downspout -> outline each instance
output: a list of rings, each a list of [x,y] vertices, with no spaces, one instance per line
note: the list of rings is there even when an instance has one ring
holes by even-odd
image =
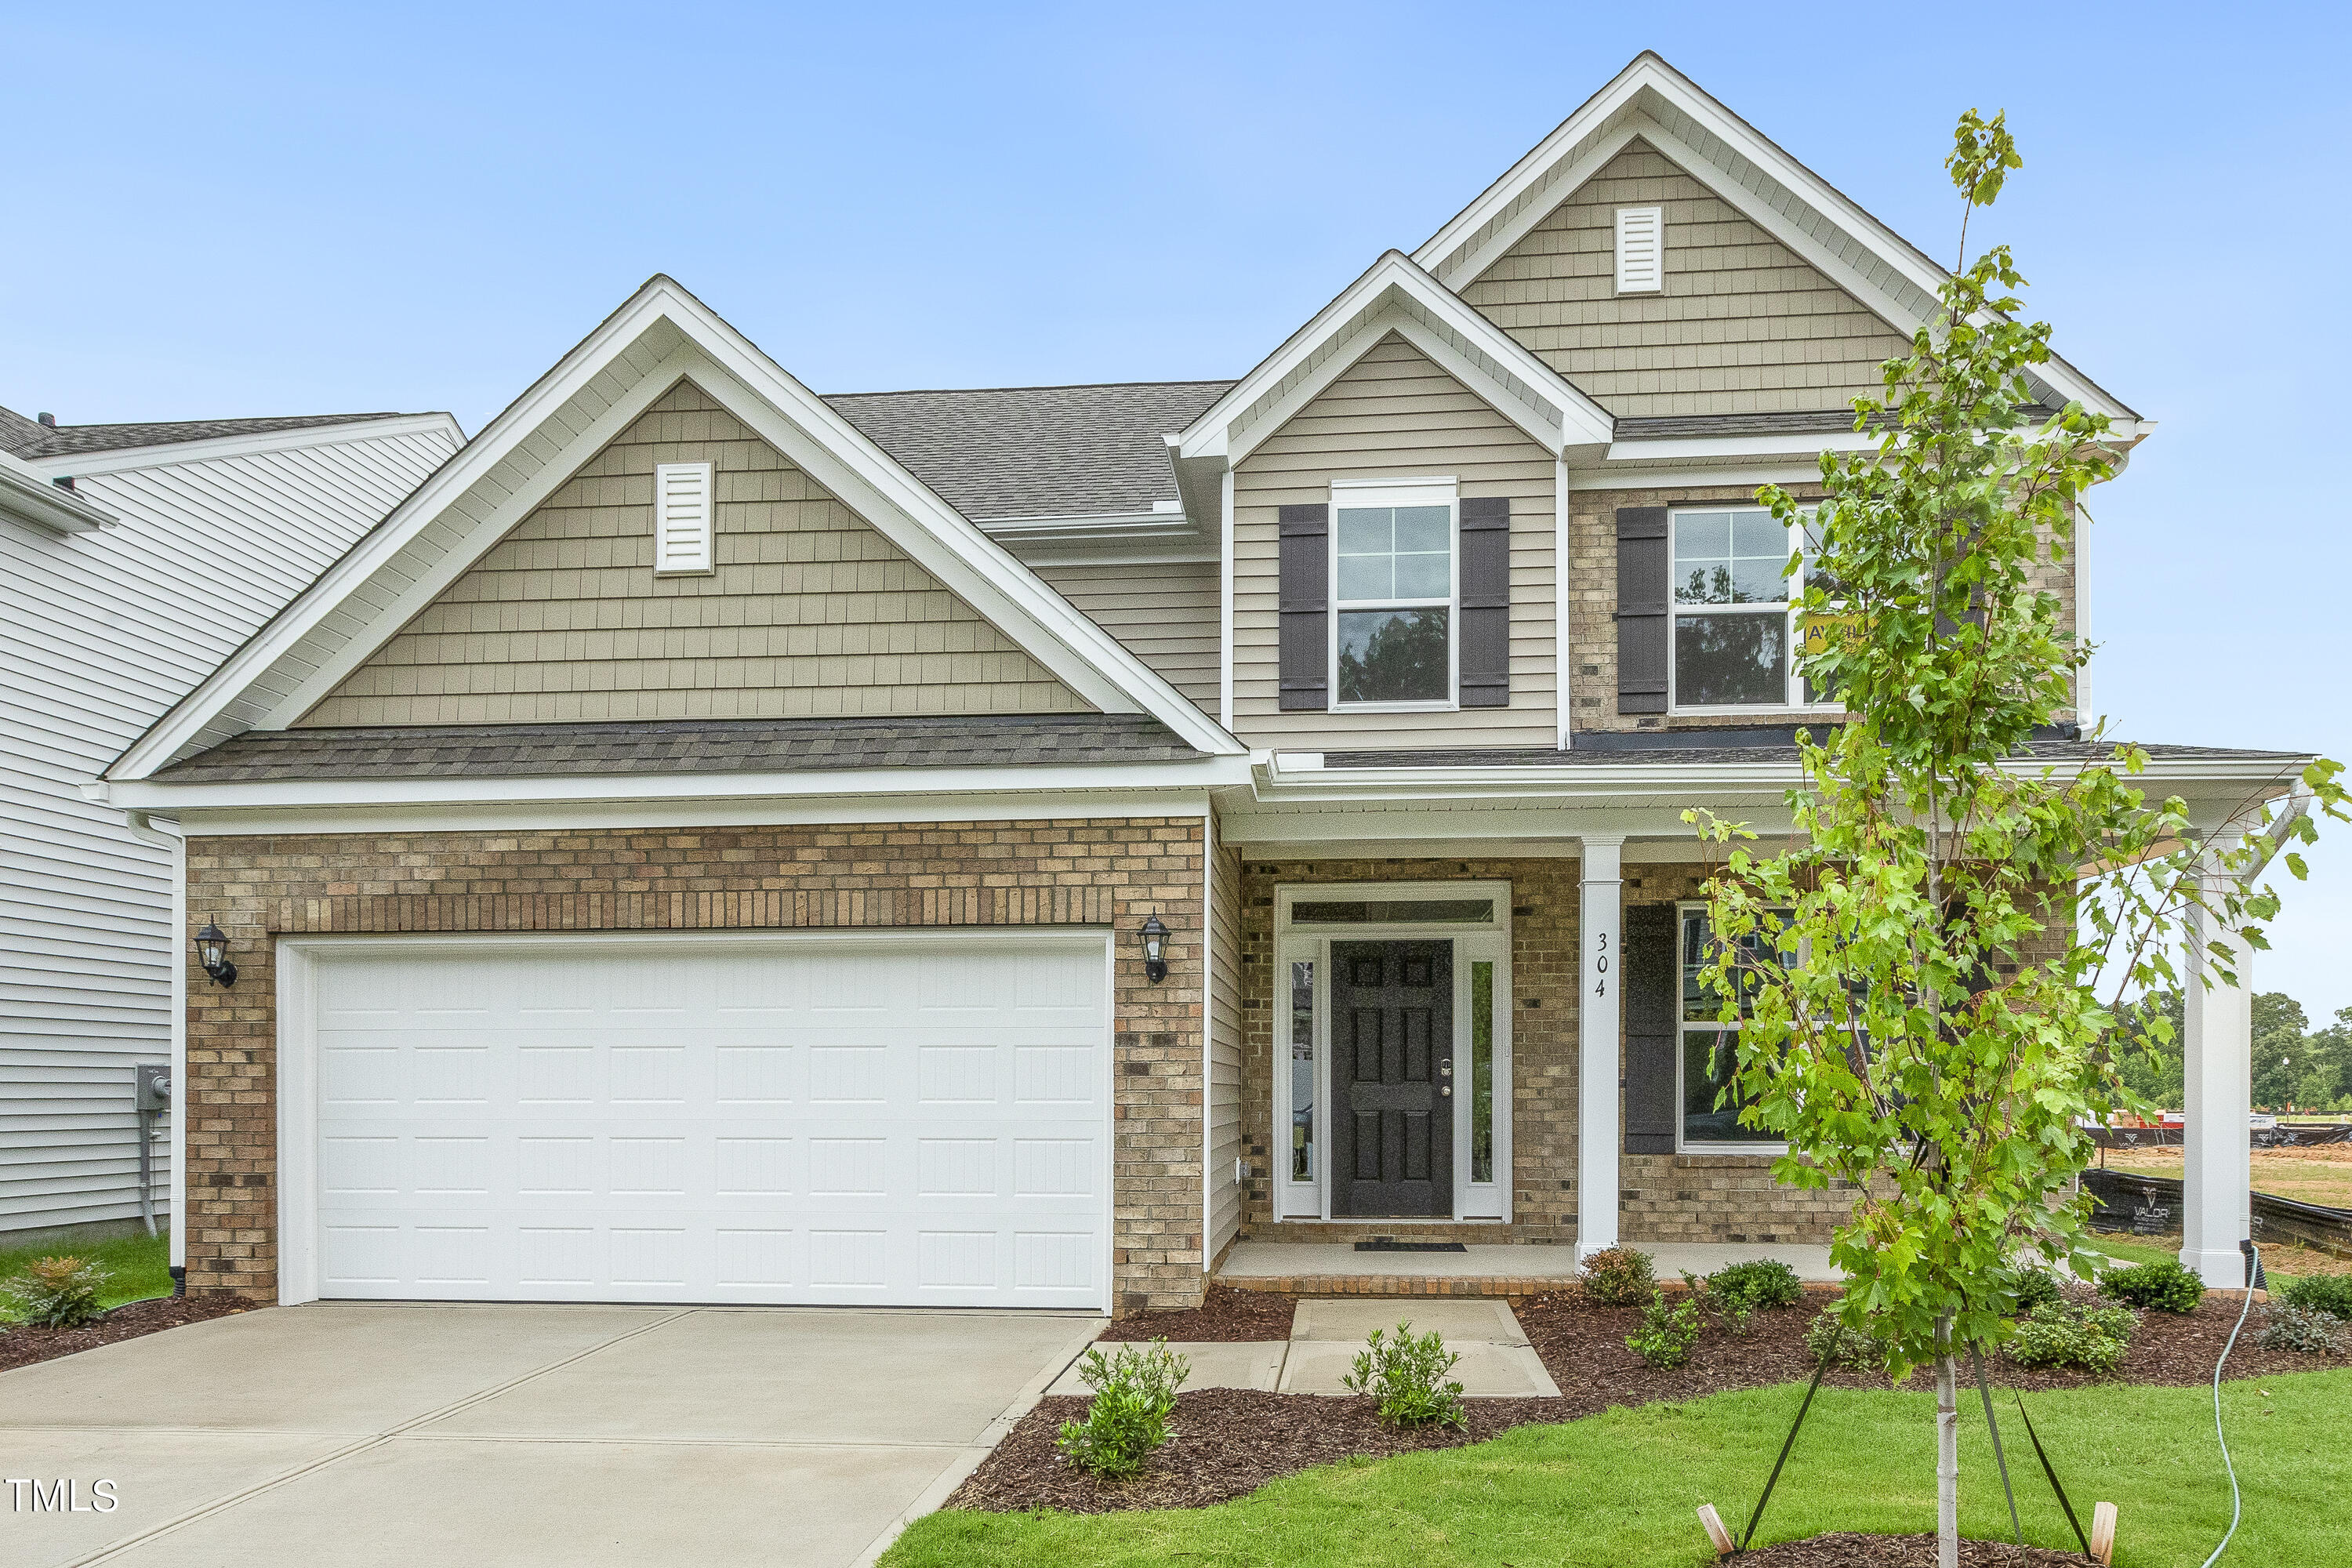
[[[186,1135],[186,967],[187,894],[184,837],[175,824],[160,821],[145,810],[130,809],[125,812],[126,828],[134,838],[168,853],[173,869],[169,950],[170,984],[169,1063],[172,1089],[169,1188],[169,1265],[176,1296],[185,1289]]]

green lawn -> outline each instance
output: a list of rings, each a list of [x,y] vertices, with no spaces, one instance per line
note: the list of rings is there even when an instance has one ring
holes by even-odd
[[[95,1258],[110,1277],[100,1300],[105,1307],[171,1294],[173,1285],[168,1272],[169,1234],[151,1237],[142,1235],[75,1244],[54,1243],[37,1247],[0,1249],[0,1279],[8,1279],[38,1257],[69,1255]]]
[[[918,1521],[883,1560],[883,1568],[1180,1564],[1186,1568],[1280,1564],[1411,1568],[1585,1565],[1633,1568],[1702,1568],[1715,1560],[1692,1510],[1709,1500],[1739,1530],[1802,1392],[1790,1386],[1609,1413],[1564,1425],[1522,1427],[1475,1447],[1306,1471],[1218,1508],[1108,1515],[938,1513]],[[2085,1521],[2095,1499],[2119,1503],[2119,1568],[2197,1568],[2226,1526],[2231,1503],[2213,1436],[2210,1390],[2112,1387],[2029,1395],[2030,1409]],[[2342,1441],[2341,1411],[2352,1395],[2352,1371],[2224,1384],[2224,1403],[2248,1510],[2229,1558],[2243,1564],[2336,1561],[2343,1541],[2342,1499],[2352,1495],[2352,1446]],[[1759,1544],[1836,1530],[1911,1533],[1934,1527],[1932,1394],[1831,1390],[1821,1394],[1759,1534]],[[1963,1431],[1963,1531],[2007,1538],[2008,1521],[1980,1415]],[[2073,1547],[2073,1540],[2013,1419],[2004,1426],[2030,1542]]]

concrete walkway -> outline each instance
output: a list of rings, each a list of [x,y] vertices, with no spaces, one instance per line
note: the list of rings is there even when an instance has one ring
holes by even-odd
[[[1415,1335],[1434,1331],[1460,1358],[1449,1376],[1464,1384],[1465,1397],[1557,1396],[1559,1392],[1507,1302],[1488,1300],[1399,1300],[1355,1297],[1299,1301],[1288,1342],[1170,1343],[1170,1349],[1187,1357],[1192,1366],[1183,1389],[1240,1388],[1296,1394],[1341,1394],[1356,1357],[1374,1330],[1391,1331],[1408,1320]],[[1074,1364],[1048,1390],[1053,1394],[1085,1395],[1089,1392]],[[1105,1343],[1106,1355],[1119,1347]]]
[[[419,1564],[626,1565],[719,1563],[841,1568],[870,1562],[908,1520],[936,1508],[1102,1326],[1093,1314],[593,1306],[325,1304],[248,1312],[0,1373],[0,1560],[16,1568],[121,1563],[137,1568],[419,1568]],[[70,1482],[79,1511],[43,1512],[5,1478]],[[101,1512],[92,1499],[100,1479],[119,1501]]]

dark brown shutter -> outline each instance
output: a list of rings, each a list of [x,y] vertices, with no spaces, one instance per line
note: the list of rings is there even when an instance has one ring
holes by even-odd
[[[1322,503],[1280,506],[1278,512],[1279,588],[1278,613],[1279,708],[1283,710],[1321,710],[1328,708],[1328,507]]]
[[[1667,710],[1669,644],[1671,626],[1669,602],[1668,513],[1664,507],[1628,507],[1616,510],[1618,713],[1622,714],[1662,714]]]
[[[1458,655],[1458,703],[1463,708],[1508,706],[1509,616],[1510,500],[1507,497],[1462,499],[1460,502],[1459,588],[1462,620]]]
[[[1677,910],[1671,904],[1630,905],[1623,910],[1622,938],[1622,1000],[1625,1037],[1623,1150],[1628,1153],[1675,1153],[1678,1110],[1675,1054],[1678,1047],[1679,981]]]

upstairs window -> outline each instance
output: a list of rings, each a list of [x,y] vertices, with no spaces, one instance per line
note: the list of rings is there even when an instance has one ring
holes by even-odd
[[[1333,654],[1339,705],[1449,708],[1454,696],[1456,504],[1451,485],[1391,490],[1339,490],[1335,493]]]
[[[1792,580],[1782,574],[1801,540],[1765,509],[1754,507],[1676,509],[1671,517],[1672,708],[1679,712],[1817,706],[1822,699],[1798,673],[1796,613],[1790,597]]]

